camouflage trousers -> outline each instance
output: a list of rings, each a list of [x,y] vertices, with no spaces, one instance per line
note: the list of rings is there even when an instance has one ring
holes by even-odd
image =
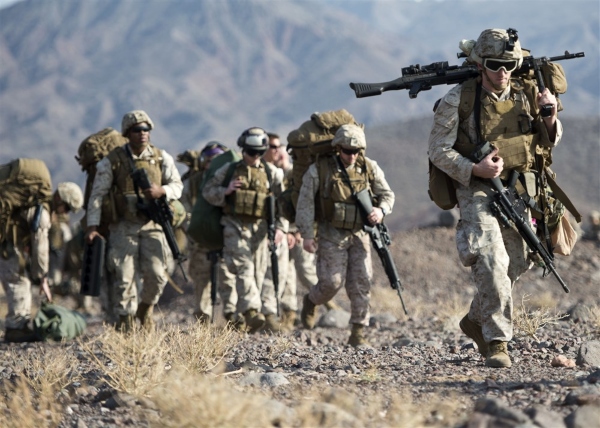
[[[278,260],[278,298],[280,301],[280,309],[297,311],[296,286],[295,282],[288,282],[289,250],[288,242],[286,236],[277,247],[276,252]],[[270,255],[269,252],[268,265],[263,283],[261,292],[262,308],[262,313],[266,315],[277,314],[277,301],[275,297],[275,293]]]
[[[152,305],[157,303],[168,280],[167,271],[168,266],[172,261],[172,255],[160,226],[151,221],[144,224],[122,219],[119,223],[110,225],[110,233],[107,255],[107,267],[113,281],[111,293],[114,299],[114,314],[118,316],[135,314],[139,301]],[[142,279],[142,287],[138,297],[137,275]]]
[[[242,222],[225,215],[221,221],[224,227],[223,234],[224,243],[223,256],[229,271],[235,276],[236,284],[236,290],[238,298],[236,311],[242,314],[251,309],[261,312],[261,289],[267,268],[268,253],[267,226],[264,220],[253,222]]]
[[[211,262],[208,257],[208,251],[190,239],[188,243],[190,250],[189,273],[195,288],[195,314],[201,314],[212,315],[211,284]],[[236,313],[237,297],[235,276],[230,273],[221,257],[218,258],[217,289],[219,294],[223,302],[223,309],[225,314]]]
[[[351,314],[350,323],[368,325],[370,316],[369,304],[370,300],[370,292],[372,281],[371,244],[369,236],[364,233],[350,235],[340,243],[336,243],[322,239],[318,241],[317,260],[317,269],[318,283],[310,289],[309,296],[310,300],[317,305],[326,303],[334,297],[344,285],[351,304]]]
[[[300,283],[307,291],[316,284],[317,284],[318,280],[316,269],[316,264],[315,255],[304,250],[301,243],[298,243],[289,251],[290,255],[290,262],[288,268],[288,273],[287,282],[291,281],[297,284]]]
[[[528,257],[527,246],[516,230],[502,227],[489,208],[491,189],[483,181],[474,180],[469,188],[461,186],[457,189],[461,218],[457,226],[456,240],[459,257],[463,265],[471,268],[471,276],[477,288],[477,292],[470,306],[469,318],[482,326],[483,335],[487,343],[493,340],[508,341],[512,339],[513,333],[512,318],[513,314],[512,287],[519,277],[531,267]],[[529,221],[530,216],[528,211],[525,216]]]
[[[31,318],[31,312],[32,296],[30,279],[22,272],[23,268],[20,266],[18,254],[12,254],[7,260],[0,255],[0,280],[7,298],[8,310],[6,317],[5,328],[12,329],[22,329],[28,323]]]

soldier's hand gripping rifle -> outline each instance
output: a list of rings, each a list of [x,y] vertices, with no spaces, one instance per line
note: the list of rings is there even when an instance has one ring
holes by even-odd
[[[138,195],[138,201],[137,208],[150,219],[161,226],[165,236],[168,245],[171,250],[173,257],[177,262],[183,275],[185,282],[189,281],[181,264],[187,259],[181,252],[179,248],[176,240],[171,222],[173,218],[173,214],[164,196],[157,199],[145,199],[145,201],[139,196],[138,189],[144,190],[152,187],[146,170],[142,168],[136,168],[133,162],[130,152],[128,152],[132,168],[131,176]],[[125,147],[129,150],[128,146]]]
[[[415,99],[420,91],[430,90],[434,86],[445,84],[458,84],[480,75],[476,64],[450,65],[445,61],[422,66],[418,64],[402,68],[402,77],[387,82],[377,83],[350,83],[350,87],[354,90],[357,98],[379,95],[386,91],[409,89],[409,98]],[[531,56],[523,58],[523,63],[520,68],[512,72],[512,77],[529,75],[533,69],[541,92],[544,88],[539,86],[539,82],[542,81],[540,67],[549,62],[584,57],[584,52],[571,54],[566,50],[564,55],[547,58],[548,57],[535,58]],[[457,56],[461,58],[467,56],[462,53]]]
[[[373,225],[369,223],[368,217],[373,210],[372,202],[368,190],[365,189],[357,193],[354,191],[353,196],[356,202],[362,217],[365,231],[369,234],[372,243],[381,261],[392,288],[396,290],[400,299],[404,313],[408,315],[403,298],[401,293],[404,289],[400,281],[400,278],[389,248],[391,241],[388,230],[383,222]]]
[[[269,248],[270,252],[272,276],[277,309],[277,316],[279,316],[279,271],[277,250],[277,246],[275,242],[276,230],[276,218],[275,197],[271,194],[266,199],[266,207],[268,231]]]
[[[502,226],[509,228],[514,227],[521,236],[531,251],[539,257],[543,263],[544,272],[542,276],[547,277],[550,272],[554,275],[566,293],[569,293],[569,289],[554,267],[554,256],[542,243],[529,225],[524,215],[527,208],[527,204],[514,188],[519,175],[517,171],[511,169],[506,188],[499,177],[489,179],[495,191],[494,198],[490,203],[490,208],[492,212],[498,219]],[[471,156],[471,160],[478,163],[492,151],[494,147],[488,142],[484,142]]]

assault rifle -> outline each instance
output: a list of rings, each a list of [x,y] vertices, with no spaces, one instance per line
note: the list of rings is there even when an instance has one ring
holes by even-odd
[[[356,202],[362,217],[365,231],[369,234],[372,243],[381,261],[392,288],[396,290],[400,299],[404,313],[408,315],[403,298],[401,293],[404,289],[400,281],[400,278],[389,248],[391,244],[391,239],[387,227],[382,223],[371,225],[368,220],[368,216],[373,210],[371,198],[366,189],[357,193],[353,192],[353,196]]]
[[[550,272],[554,275],[566,293],[571,292],[554,267],[554,255],[544,246],[528,224],[523,214],[524,214],[527,208],[527,204],[515,189],[515,185],[519,176],[517,171],[511,169],[506,188],[499,177],[489,179],[495,191],[494,198],[490,203],[490,208],[492,212],[498,219],[500,223],[503,227],[510,228],[514,226],[532,252],[541,259],[540,261],[544,270],[543,277],[548,276]],[[483,142],[471,156],[471,160],[478,163],[490,153],[495,148],[488,142]]]
[[[266,207],[267,217],[268,233],[269,247],[271,260],[272,280],[273,282],[277,308],[277,316],[279,316],[279,271],[277,250],[277,246],[275,242],[276,228],[276,220],[275,197],[271,194],[266,199]]]
[[[466,63],[460,66],[456,65],[448,65],[448,61],[444,61],[422,66],[418,64],[402,68],[402,77],[387,82],[377,83],[350,83],[350,87],[354,90],[357,98],[379,95],[386,91],[409,89],[409,98],[415,99],[419,92],[429,90],[434,86],[445,84],[459,84],[471,78],[477,77],[480,73],[476,64]],[[520,68],[512,72],[513,77],[530,75],[533,70],[540,92],[544,89],[543,84],[540,88],[541,76],[541,66],[550,62],[584,57],[584,52],[571,54],[566,50],[564,55],[547,58],[547,57],[535,58],[531,56],[524,57]],[[465,53],[459,53],[458,58],[466,57]]]
[[[210,272],[211,290],[210,290],[212,309],[212,313],[211,322],[214,323],[215,311],[217,303],[218,276],[218,264],[221,257],[221,250],[215,250],[207,252],[207,257],[210,262]]]
[[[173,218],[173,214],[164,196],[157,199],[148,199],[144,202],[138,192],[138,188],[144,190],[150,188],[151,184],[146,170],[142,168],[136,168],[129,150],[129,146],[127,144],[126,149],[128,153],[132,170],[131,174],[138,199],[137,208],[151,220],[160,225],[164,233],[168,245],[171,250],[174,260],[176,260],[187,283],[188,279],[182,265],[186,258],[180,251],[174,233],[171,223]]]

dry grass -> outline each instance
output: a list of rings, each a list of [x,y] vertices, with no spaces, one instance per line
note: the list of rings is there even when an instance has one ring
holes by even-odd
[[[58,391],[81,378],[77,370],[78,360],[71,351],[71,347],[51,347],[39,345],[26,354],[26,359],[11,350],[10,354],[15,362],[15,370],[19,375],[13,381],[5,380],[0,389],[0,395],[6,399],[0,406],[0,427],[50,427],[57,426],[62,417],[62,406],[56,399]]]
[[[513,321],[516,337],[531,337],[536,340],[539,340],[535,333],[548,324],[555,324],[560,320],[567,317],[567,314],[560,314],[555,311],[551,313],[551,308],[544,306],[536,307],[526,304],[529,300],[529,295],[523,295],[520,306],[515,311]]]

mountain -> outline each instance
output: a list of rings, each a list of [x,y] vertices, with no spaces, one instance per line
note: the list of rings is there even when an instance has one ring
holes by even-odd
[[[586,52],[586,58],[562,62],[569,77],[569,91],[561,97],[570,117],[598,118],[598,47],[599,39],[597,2],[582,1],[562,2],[511,1],[449,2],[320,1],[160,0],[23,0],[0,10],[0,163],[16,157],[40,157],[48,164],[55,182],[69,180],[83,184],[84,178],[73,158],[80,142],[90,134],[109,125],[119,130],[121,117],[127,111],[139,108],[146,110],[156,124],[152,141],[173,154],[199,147],[212,138],[232,146],[242,130],[255,125],[280,133],[284,137],[316,111],[346,108],[374,134],[387,132],[379,158],[392,159],[400,140],[394,130],[398,121],[411,123],[412,132],[426,138],[433,103],[449,88],[444,85],[422,93],[412,101],[405,90],[357,100],[347,83],[387,81],[399,77],[402,66],[446,60],[453,64],[459,38],[476,38],[483,27],[516,27],[525,44],[537,55],[559,56],[565,49]],[[409,163],[402,159],[407,178],[402,180],[402,188],[419,188],[415,177],[422,177],[424,153],[421,149]],[[418,209],[407,216],[418,221],[423,217]],[[597,167],[598,156],[585,160]],[[598,131],[592,141],[600,140]],[[551,22],[551,32],[544,26]]]

